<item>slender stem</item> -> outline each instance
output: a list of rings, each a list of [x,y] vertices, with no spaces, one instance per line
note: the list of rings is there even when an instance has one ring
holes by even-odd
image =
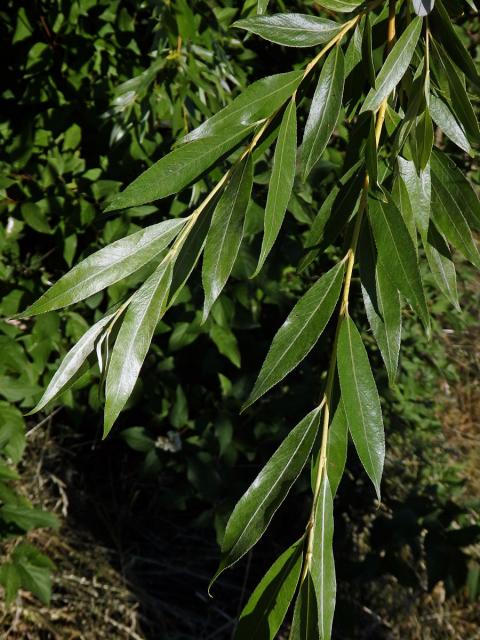
[[[324,407],[322,419],[322,437],[310,519],[307,524],[308,537],[301,582],[305,579],[310,568],[313,551],[313,540],[316,509],[323,476],[326,470],[327,458],[328,432],[330,423],[331,405],[336,366],[336,358],[338,339],[343,320],[348,316],[348,305],[352,276],[360,233],[364,215],[367,205],[367,199],[369,188],[369,176],[366,172],[359,209],[356,217],[349,248],[344,258],[347,262],[341,299],[340,308],[330,360],[322,403]],[[395,39],[396,30],[395,25],[395,8],[396,0],[390,0],[387,33],[386,52],[390,51]],[[388,104],[388,95],[380,106],[376,115],[375,134],[375,142],[378,150]]]

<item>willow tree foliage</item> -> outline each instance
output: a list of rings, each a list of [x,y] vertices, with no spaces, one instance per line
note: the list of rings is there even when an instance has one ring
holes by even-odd
[[[75,266],[22,315],[31,316],[74,304],[151,264],[151,273],[140,287],[88,330],[67,355],[35,409],[41,409],[72,385],[96,357],[105,381],[104,434],[108,434],[132,393],[157,325],[176,300],[200,260],[205,297],[204,321],[230,277],[242,240],[258,160],[274,148],[264,219],[264,232],[254,276],[262,269],[279,235],[295,181],[308,181],[339,125],[347,127],[349,141],[343,173],[323,203],[310,229],[299,270],[311,265],[316,255],[344,237],[343,254],[331,250],[332,264],[296,303],[274,338],[243,410],[247,409],[295,369],[323,335],[331,333],[330,363],[319,385],[319,400],[290,432],[235,507],[226,527],[218,575],[241,559],[258,542],[305,465],[311,464],[312,509],[302,537],[280,555],[255,589],[241,615],[234,638],[274,638],[292,605],[291,639],[330,639],[335,603],[336,581],[332,544],[334,532],[333,500],[344,470],[349,435],[380,500],[385,441],[381,403],[362,336],[349,314],[352,278],[359,276],[366,315],[392,384],[395,380],[401,340],[402,309],[409,306],[430,332],[430,313],[421,276],[426,268],[452,305],[459,307],[452,247],[479,268],[480,256],[472,233],[480,229],[480,204],[472,188],[456,165],[436,146],[437,128],[466,154],[480,141],[480,130],[470,96],[480,85],[476,68],[451,22],[465,4],[459,0],[372,1],[324,0],[318,3],[328,17],[288,13],[266,15],[267,2],[258,2],[258,15],[237,21],[233,27],[282,46],[314,49],[307,65],[258,80],[220,111],[176,142],[175,148],[144,172],[110,202],[108,212],[159,201],[199,183],[205,198],[187,217],[168,219],[110,244]],[[208,191],[212,169],[225,168],[223,175]]]

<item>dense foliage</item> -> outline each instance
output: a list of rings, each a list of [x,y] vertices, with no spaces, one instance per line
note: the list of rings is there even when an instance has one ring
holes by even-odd
[[[314,448],[314,506],[305,537],[279,557],[246,606],[237,631],[238,638],[250,634],[258,612],[269,613],[263,636],[275,636],[302,575],[292,637],[309,637],[308,591],[313,587],[319,602],[321,637],[329,637],[334,597],[332,501],[345,465],[349,429],[359,457],[379,494],[384,455],[382,418],[376,387],[357,326],[361,328],[377,370],[381,352],[391,384],[396,380],[402,317],[400,303],[408,302],[428,327],[432,281],[458,307],[454,269],[446,239],[477,267],[480,259],[469,227],[479,228],[479,204],[468,182],[444,155],[432,150],[435,123],[463,152],[478,142],[478,125],[466,86],[476,87],[478,75],[441,2],[436,3],[431,30],[403,4],[393,20],[400,38],[393,44],[392,9],[377,2],[344,21],[293,14],[257,18],[255,3],[247,3],[236,26],[285,46],[321,46],[311,65],[303,51],[266,46],[268,58],[261,62],[229,25],[241,13],[227,3],[192,12],[185,1],[157,8],[110,2],[81,2],[43,12],[20,6],[2,28],[16,53],[3,99],[8,117],[2,124],[5,150],[3,254],[3,315],[11,317],[32,302],[27,312],[1,325],[5,343],[2,442],[6,456],[15,464],[21,458],[24,426],[20,409],[43,409],[53,400],[70,409],[85,404],[98,411],[105,395],[105,433],[119,416],[124,440],[145,456],[144,471],[153,475],[172,469],[174,480],[161,499],[185,508],[195,496],[211,506],[200,517],[213,517],[221,538],[233,499],[252,477],[251,469],[238,467],[239,460],[266,461],[273,446],[285,439],[233,513],[225,532],[221,569],[234,563],[257,541]],[[30,546],[18,545],[0,574],[10,601],[20,585],[48,600],[48,559]],[[8,488],[16,473],[5,465],[1,518],[5,537],[55,522]],[[312,349],[334,313],[343,283],[338,339],[319,344],[296,372],[291,373]],[[360,266],[361,289],[375,345],[365,327],[361,307],[348,297],[354,263]],[[270,340],[274,339],[247,404],[251,404],[290,374],[279,387],[238,418]],[[308,414],[327,368],[323,403]],[[279,605],[268,609],[264,601],[271,589],[280,590]],[[400,397],[379,378],[379,384],[390,403]],[[146,166],[151,168],[119,195],[119,189]],[[247,72],[270,77],[247,86]],[[386,133],[380,154],[376,151],[384,116]],[[85,300],[76,312],[55,310]],[[203,249],[202,277],[193,269]],[[59,281],[34,303],[44,284]],[[468,542],[478,534],[465,520]],[[74,345],[59,367],[55,357]],[[325,2],[334,12],[347,3]],[[325,550],[323,565],[311,550]],[[61,280],[62,272],[90,255]],[[143,388],[137,377],[144,359]],[[42,314],[27,326],[23,317]],[[323,446],[317,428],[323,416]],[[404,334],[415,330],[409,317]],[[396,101],[386,101],[397,85]],[[370,114],[380,109],[376,127]],[[302,142],[297,172],[297,140]],[[304,474],[298,490],[307,488]],[[260,46],[248,36],[248,46]]]

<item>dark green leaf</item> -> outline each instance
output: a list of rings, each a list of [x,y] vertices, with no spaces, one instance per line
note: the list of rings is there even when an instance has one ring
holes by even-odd
[[[274,563],[262,579],[252,594],[241,614],[234,638],[234,640],[273,640],[281,626],[294,595],[300,575],[302,564],[303,538],[285,551]]]
[[[320,636],[321,640],[330,640],[336,599],[336,581],[333,551],[333,535],[334,529],[333,506],[333,499],[328,476],[324,472],[316,506],[314,526],[311,566],[311,575],[316,595]],[[312,638],[317,636],[306,636]]]
[[[401,213],[404,221],[416,250],[417,250],[417,227],[408,191],[404,181],[400,176],[397,176],[394,181],[392,192],[392,197],[397,207]],[[429,202],[428,213],[428,219],[430,214],[430,204]]]
[[[416,17],[411,22],[394,45],[376,79],[375,83],[375,87],[370,90],[362,107],[361,112],[368,111],[377,111],[381,104],[391,93],[401,80],[407,69],[413,56],[421,32],[422,24],[422,18]]]
[[[375,132],[375,119],[372,113],[371,115],[369,133],[366,142],[365,150],[366,166],[369,178],[370,185],[376,185],[378,177],[378,157]]]
[[[337,355],[338,372],[342,396],[349,429],[359,457],[376,490],[378,498],[380,499],[380,486],[385,454],[385,441],[382,415],[378,393],[370,366],[367,354],[360,335],[352,320],[347,316],[342,322],[339,335]]]
[[[305,417],[288,435],[261,471],[250,487],[238,502],[227,524],[222,547],[222,560],[212,582],[216,579],[221,572],[232,565],[248,552],[264,533],[276,511],[284,500],[290,489],[303,468],[308,458],[318,429],[320,411],[317,407]]]
[[[399,174],[407,192],[414,221],[416,226],[422,235],[426,234],[429,227],[431,204],[431,180],[430,169],[428,168],[418,174],[413,161],[409,161],[399,156],[398,160]],[[403,218],[411,234],[414,244],[413,230],[411,228],[407,210],[408,206],[403,200],[403,195],[402,200],[404,206],[401,210],[403,215],[405,209],[406,217]]]
[[[161,253],[178,233],[185,223],[185,219],[171,219],[149,227],[119,240],[96,252],[77,265],[57,282],[21,315],[30,316],[61,308],[82,300],[132,274]]]
[[[235,169],[214,211],[205,246],[202,273],[202,279],[205,295],[203,317],[205,321],[213,304],[220,294],[230,275],[237,256],[243,236],[245,215],[251,192],[253,180],[253,163],[250,153]]]
[[[428,108],[427,107],[417,119],[415,130],[415,148],[416,152],[415,157],[418,170],[421,171],[425,169],[430,159],[434,140],[434,132],[432,122]]]
[[[120,194],[116,195],[105,210],[107,212],[145,204],[179,192],[197,179],[223,156],[239,144],[254,126],[235,123],[231,125],[226,131],[206,137],[201,137],[179,147],[164,156],[133,181]]]
[[[272,175],[270,181],[265,212],[264,225],[264,235],[258,264],[254,276],[260,271],[280,231],[291,194],[295,175],[296,163],[297,130],[296,111],[296,104],[293,98],[287,107],[283,116],[273,161]]]
[[[258,16],[236,21],[233,26],[248,31],[277,44],[294,47],[310,47],[327,42],[338,33],[342,25],[330,20],[310,15],[295,13],[283,13],[270,16]]]
[[[452,260],[450,250],[444,238],[432,224],[429,229],[428,235],[423,241],[426,256],[433,276],[439,288],[446,297],[450,300],[457,310],[460,310],[457,288],[455,266]]]
[[[316,89],[314,94],[305,128],[301,150],[302,170],[303,180],[307,178],[310,172],[319,160],[329,141],[338,119],[341,108],[344,84],[344,57],[340,47],[336,46],[329,54],[322,68]]]
[[[380,261],[395,285],[408,301],[421,318],[426,328],[429,329],[429,315],[420,274],[416,250],[400,213],[392,202],[385,203],[374,198],[369,198],[368,213]]]
[[[327,455],[327,472],[330,484],[332,495],[336,494],[339,485],[344,471],[347,456],[348,440],[348,425],[342,399],[340,399],[335,412],[328,432]]]
[[[162,263],[134,295],[129,305],[114,345],[107,373],[105,395],[104,437],[107,435],[132,392],[148,350],[157,324],[166,308],[172,277],[172,268],[171,261]]]
[[[64,389],[67,384],[77,373],[87,358],[94,349],[98,338],[106,326],[113,319],[114,315],[113,313],[106,316],[89,328],[73,347],[67,354],[59,367],[56,371],[42,397],[34,408],[30,413],[38,412],[59,395]]]
[[[339,263],[319,279],[302,297],[297,303],[275,336],[254,387],[244,407],[245,408],[252,404],[296,367],[310,351],[319,338],[330,318],[338,300],[344,271],[344,263]]]
[[[467,153],[471,153],[471,146],[465,134],[463,127],[459,123],[445,102],[438,97],[432,95],[430,99],[430,110],[432,118],[437,126],[445,133],[445,135],[461,149]]]
[[[318,613],[318,607],[315,590],[312,577],[308,572],[305,578],[301,585],[295,606],[291,630],[289,640],[313,640],[319,638]]]
[[[303,78],[303,71],[292,71],[285,73],[269,76],[255,82],[246,89],[229,105],[210,118],[204,123],[181,139],[181,143],[192,141],[202,138],[219,135],[223,136],[237,126],[250,127],[273,114],[291,97]]]
[[[367,73],[370,85],[373,87],[375,86],[375,71],[372,48],[372,32],[369,12],[364,17],[364,26],[362,38],[362,63]]]
[[[0,583],[4,588],[5,603],[8,608],[15,598],[21,586],[21,577],[17,567],[13,563],[7,562],[0,567]]]

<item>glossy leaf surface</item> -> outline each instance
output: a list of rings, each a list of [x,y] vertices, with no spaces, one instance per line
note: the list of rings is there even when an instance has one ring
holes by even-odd
[[[269,41],[281,45],[295,47],[310,47],[327,42],[338,33],[342,26],[338,23],[324,18],[298,13],[281,13],[268,16],[258,16],[236,21],[233,26],[248,31]]]

